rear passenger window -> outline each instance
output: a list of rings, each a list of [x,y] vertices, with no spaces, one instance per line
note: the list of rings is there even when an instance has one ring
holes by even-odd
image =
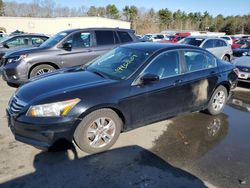
[[[211,68],[216,67],[216,60],[212,55],[203,53],[202,52],[190,51],[185,51],[184,54],[186,62],[187,73],[188,72],[192,72],[201,70]]]
[[[214,47],[214,43],[213,40],[208,40],[204,43],[203,48],[208,49],[209,48],[213,48]]]
[[[95,31],[96,37],[97,45],[111,45],[115,44],[114,40],[114,36],[113,31]]]
[[[220,47],[227,46],[226,42],[222,40],[215,40],[215,47]]]
[[[119,31],[117,32],[119,37],[121,41],[121,43],[126,43],[134,41],[133,40],[131,37],[128,33],[129,32]]]

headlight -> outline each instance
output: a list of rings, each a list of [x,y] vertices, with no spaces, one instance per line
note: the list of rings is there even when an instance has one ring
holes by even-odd
[[[26,115],[32,117],[61,117],[66,116],[71,109],[78,103],[80,102],[80,99],[78,98],[74,99],[65,101],[58,102],[45,104],[32,106],[29,109]]]
[[[29,56],[26,54],[23,55],[21,55],[17,57],[11,58],[10,57],[7,61],[7,63],[13,63],[14,62],[23,60]]]

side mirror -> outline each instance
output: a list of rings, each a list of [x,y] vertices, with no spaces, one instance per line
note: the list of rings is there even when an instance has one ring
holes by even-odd
[[[10,48],[9,47],[6,43],[2,45],[4,46],[2,47],[6,48]]]
[[[158,75],[150,74],[147,74],[143,75],[140,79],[140,84],[144,85],[150,83],[156,82],[159,81],[159,76]]]
[[[72,43],[65,43],[62,45],[62,49],[69,51],[73,50],[72,49]]]

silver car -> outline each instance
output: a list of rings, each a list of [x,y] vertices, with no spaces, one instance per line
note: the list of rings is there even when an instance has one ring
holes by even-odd
[[[233,54],[231,46],[228,43],[225,39],[212,37],[198,36],[197,37],[191,36],[193,37],[189,37],[182,39],[182,40],[178,42],[182,44],[187,44],[196,46],[207,49],[209,51],[219,58],[224,60],[227,61],[231,61],[233,56],[231,55]]]
[[[250,83],[250,56],[242,56],[242,57],[235,59],[233,62],[238,69],[239,70],[238,75],[238,81],[243,82],[245,82]]]

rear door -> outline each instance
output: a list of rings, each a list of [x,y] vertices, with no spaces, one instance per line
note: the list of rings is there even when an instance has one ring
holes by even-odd
[[[192,111],[199,110],[205,106],[206,106],[211,96],[213,91],[217,84],[219,75],[219,70],[217,66],[217,61],[215,57],[208,53],[202,51],[196,50],[183,50],[183,57],[185,72],[183,75],[183,83],[182,83],[185,87],[187,92],[184,96],[183,109],[185,111]]]
[[[230,54],[230,55],[232,54],[232,50],[230,45],[226,44],[228,43],[224,41],[219,39],[215,39],[214,48],[215,54],[218,58],[222,59],[223,58],[225,54]]]

